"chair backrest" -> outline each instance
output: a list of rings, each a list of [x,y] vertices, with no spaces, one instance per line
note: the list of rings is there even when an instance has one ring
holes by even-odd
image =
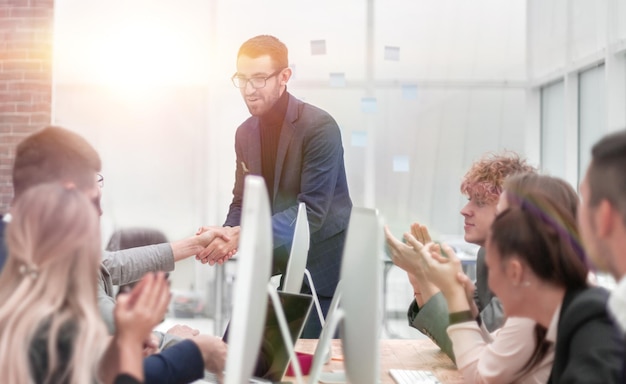
[[[290,293],[300,293],[303,282],[304,272],[306,267],[310,242],[310,233],[305,203],[299,203],[292,244],[283,283],[283,291]]]
[[[226,368],[224,379],[225,384],[240,384],[248,381],[256,364],[264,323],[259,319],[264,319],[266,315],[268,299],[266,286],[270,278],[273,253],[273,243],[270,204],[264,180],[261,176],[248,175],[245,180],[241,219],[241,229],[239,242],[237,275],[234,288],[234,306],[229,327],[230,331]]]

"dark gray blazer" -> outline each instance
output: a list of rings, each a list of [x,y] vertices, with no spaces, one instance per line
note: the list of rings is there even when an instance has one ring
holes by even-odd
[[[277,153],[274,185],[268,189],[272,191],[270,196],[274,249],[274,274],[284,273],[291,245],[299,201],[306,204],[311,236],[307,267],[311,274],[318,294],[330,298],[334,293],[339,277],[344,241],[352,205],[345,172],[343,149],[340,130],[336,122],[327,112],[289,95],[289,102],[280,135]],[[262,175],[260,131],[259,118],[252,116],[238,127],[235,140],[236,160],[236,176],[232,201],[224,226],[240,226],[242,200],[245,176],[249,174]]]
[[[554,361],[549,383],[624,383],[623,368],[625,354],[622,335],[611,319],[606,307],[609,293],[603,288],[596,287],[583,290],[566,292],[561,308],[556,340]]]

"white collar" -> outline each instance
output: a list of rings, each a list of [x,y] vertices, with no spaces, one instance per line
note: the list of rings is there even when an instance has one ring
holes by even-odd
[[[8,223],[10,222],[12,217],[10,213],[6,213],[8,214],[3,215],[2,220],[3,222]]]
[[[615,321],[623,333],[626,332],[626,275],[620,279],[620,280],[616,286],[612,291],[608,301],[608,308]]]
[[[552,341],[550,342],[556,343],[559,319],[560,319],[560,313],[562,304],[563,303],[559,304],[554,313],[549,326],[547,330],[546,337],[545,337],[547,341]]]

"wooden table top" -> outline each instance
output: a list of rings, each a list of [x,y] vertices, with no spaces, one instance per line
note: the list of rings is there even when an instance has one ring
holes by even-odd
[[[398,369],[431,370],[443,384],[459,384],[464,383],[463,377],[454,364],[430,339],[382,339],[379,346],[380,356],[380,364],[381,384],[396,384],[387,371],[392,368]],[[343,353],[340,339],[333,339],[332,344],[332,359],[330,363],[324,366],[323,371],[343,370]],[[295,350],[298,352],[313,353],[317,344],[317,339],[301,339],[297,341]],[[295,378],[286,377],[289,382]]]

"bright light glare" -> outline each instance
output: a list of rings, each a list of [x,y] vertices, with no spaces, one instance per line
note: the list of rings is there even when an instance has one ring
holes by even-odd
[[[62,84],[96,84],[116,88],[122,91],[148,88],[166,85],[205,85],[209,82],[210,30],[210,13],[204,0],[182,0],[182,4],[165,0],[155,0],[131,2],[116,0],[101,2],[86,0],[61,0],[55,13],[55,82]]]
[[[171,30],[162,28],[158,23],[145,22],[141,23],[135,20],[132,25],[127,25],[106,36],[99,43],[99,49],[93,51],[96,76],[96,81],[113,86],[148,86],[156,84],[177,84],[195,82],[206,77],[206,73],[193,73],[193,66],[188,62],[194,60],[193,55],[194,48],[187,39],[182,36],[178,36]]]

